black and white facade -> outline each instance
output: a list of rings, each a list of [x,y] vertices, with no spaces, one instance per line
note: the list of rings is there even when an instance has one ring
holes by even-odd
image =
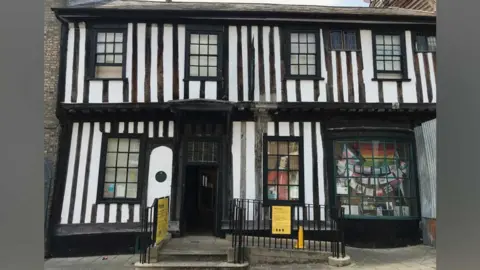
[[[435,16],[424,12],[390,9],[348,8],[229,4],[167,3],[136,1],[109,1],[101,5],[54,9],[62,25],[62,39],[57,114],[62,124],[57,181],[54,197],[51,232],[53,253],[59,255],[76,252],[103,252],[133,248],[144,208],[151,205],[156,197],[170,196],[169,231],[178,236],[205,231],[220,237],[227,225],[228,201],[233,198],[261,200],[267,203],[293,205],[311,204],[332,205],[341,204],[347,216],[346,242],[355,245],[399,245],[419,240],[418,223],[420,219],[414,133],[414,127],[435,117],[436,97]]]

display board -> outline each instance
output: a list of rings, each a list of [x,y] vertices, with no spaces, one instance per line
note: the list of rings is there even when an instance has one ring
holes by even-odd
[[[156,227],[156,236],[155,240],[156,244],[160,243],[166,236],[168,232],[168,225],[169,203],[169,197],[164,197],[157,200],[157,206]]]
[[[289,206],[272,206],[272,234],[277,235],[287,235],[291,234],[291,207]]]

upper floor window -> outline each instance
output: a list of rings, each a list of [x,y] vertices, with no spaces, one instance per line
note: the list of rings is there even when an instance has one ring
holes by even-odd
[[[356,32],[352,31],[332,31],[331,30],[330,35],[331,45],[330,43],[331,50],[352,51],[358,50],[357,49],[357,41]]]
[[[96,78],[122,78],[123,76],[125,48],[126,41],[125,30],[107,29],[109,30],[95,30],[94,46],[94,57],[93,61],[94,65],[92,75]]]
[[[415,50],[418,52],[436,52],[436,37],[431,35],[417,35],[415,41]]]
[[[376,34],[374,38],[375,45],[374,46],[375,64],[376,74],[377,78],[382,79],[400,79],[403,77],[404,69],[404,55],[402,43],[402,37],[399,33],[398,35],[392,34]]]
[[[287,32],[287,56],[288,54],[287,75],[290,77],[320,76],[319,62],[320,52],[318,40],[320,35],[316,32],[302,31]]]
[[[286,137],[265,137],[266,146],[264,152],[264,157],[266,160],[266,164],[264,172],[264,196],[268,201],[281,202],[290,202],[297,203],[303,201],[303,184],[301,172],[301,162],[302,156],[300,142],[300,138]]]
[[[219,34],[215,32],[209,33],[205,33],[189,33],[189,41],[190,45],[189,50],[187,57],[188,61],[188,72],[189,77],[217,78],[220,75],[218,74],[220,61],[219,60]]]
[[[100,198],[106,200],[126,200],[138,199],[138,192],[139,188],[138,183],[139,161],[140,149],[140,139],[136,138],[108,138],[106,145],[103,180],[103,190],[101,190]]]

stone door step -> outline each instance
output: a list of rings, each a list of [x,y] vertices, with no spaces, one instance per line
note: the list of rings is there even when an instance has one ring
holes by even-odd
[[[223,262],[227,261],[228,254],[226,250],[188,250],[190,251],[182,250],[166,250],[164,249],[159,252],[157,257],[159,262],[177,261],[180,262],[195,262],[199,261],[214,262]]]
[[[135,270],[160,270],[165,269],[172,270],[172,269],[179,270],[194,270],[198,269],[207,270],[216,270],[220,269],[225,270],[230,270],[249,269],[249,264],[247,263],[239,264],[223,262],[207,262],[203,261],[191,262],[175,262],[162,262],[146,264],[136,263],[135,266]]]

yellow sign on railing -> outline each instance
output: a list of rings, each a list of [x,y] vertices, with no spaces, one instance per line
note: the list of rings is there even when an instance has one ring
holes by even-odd
[[[156,244],[160,243],[166,236],[168,231],[168,225],[169,203],[169,199],[168,197],[164,197],[157,200],[157,214],[156,235]]]
[[[272,234],[288,235],[291,234],[291,207],[289,206],[272,206]]]

